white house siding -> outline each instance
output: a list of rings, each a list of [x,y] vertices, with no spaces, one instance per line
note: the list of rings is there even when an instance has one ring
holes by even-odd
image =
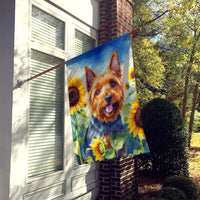
[[[16,0],[1,0],[0,7],[0,88],[0,176],[0,200],[23,200],[78,199],[95,199],[98,193],[98,166],[94,165],[88,165],[77,167],[73,167],[73,145],[72,138],[69,136],[71,128],[68,103],[66,98],[65,110],[66,116],[65,115],[64,154],[64,165],[63,170],[35,179],[31,179],[27,178],[28,134],[29,98],[29,82],[18,88],[18,82],[29,78],[30,54],[30,49],[32,48],[51,53],[57,57],[64,60],[71,59],[74,55],[74,30],[77,29],[90,36],[97,39],[98,32],[99,0]],[[37,6],[62,20],[66,23],[66,49],[62,51],[58,51],[55,49],[50,51],[41,44],[37,44],[31,40],[30,28],[31,8],[32,5]],[[67,97],[67,87],[65,95]],[[65,85],[68,80],[65,79]]]
[[[14,0],[1,0],[0,5],[0,200],[7,200],[9,193],[9,184],[10,164],[11,140],[12,118],[12,107],[13,75],[13,69],[14,47],[14,8],[15,10],[14,4]]]
[[[50,2],[55,3],[60,6],[68,12],[82,21],[86,23],[96,29],[98,29],[99,13],[99,0],[64,0],[66,1],[60,0],[50,0]]]

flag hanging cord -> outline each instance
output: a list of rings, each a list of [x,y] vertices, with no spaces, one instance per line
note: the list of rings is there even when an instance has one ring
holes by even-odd
[[[61,63],[57,65],[42,72],[38,74],[36,74],[36,75],[29,78],[23,81],[18,81],[17,85],[14,87],[16,88],[20,87],[25,83],[34,79],[51,71],[60,67],[64,66],[66,63],[64,62],[62,63]]]

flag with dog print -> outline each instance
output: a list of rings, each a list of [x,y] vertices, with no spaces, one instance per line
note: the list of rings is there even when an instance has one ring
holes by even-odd
[[[150,152],[147,143],[140,118],[140,112],[136,89],[135,78],[132,54],[132,48],[130,36],[128,33],[78,56],[66,62],[67,68],[69,103],[74,148],[74,152],[78,163],[82,164],[128,156],[132,156]]]

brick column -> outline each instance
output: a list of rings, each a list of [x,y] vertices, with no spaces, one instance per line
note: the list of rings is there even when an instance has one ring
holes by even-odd
[[[98,200],[125,200],[130,198],[133,199],[138,193],[137,168],[137,164],[135,158],[131,157],[127,157],[125,158],[120,158],[108,161],[100,162],[99,169],[99,195]],[[99,37],[99,45],[111,40],[124,34],[132,31],[132,18],[133,0],[100,0],[100,14]]]
[[[98,200],[110,200],[111,194],[111,164],[112,161],[108,160],[109,161],[104,161],[99,163],[99,193]]]
[[[125,200],[130,198],[133,199],[138,193],[137,174],[136,168],[137,170],[137,168],[135,160],[133,157],[127,157],[125,158],[116,159],[112,161],[111,162],[111,187],[111,199],[116,199]]]
[[[131,157],[125,157],[127,158],[112,159],[114,160],[100,162],[99,169],[99,195],[98,200],[121,200],[136,199],[138,193],[138,189],[137,168],[137,164],[135,158]]]
[[[111,40],[124,34],[132,31],[132,16],[133,4],[133,0],[100,0],[100,14],[99,35],[99,45]]]

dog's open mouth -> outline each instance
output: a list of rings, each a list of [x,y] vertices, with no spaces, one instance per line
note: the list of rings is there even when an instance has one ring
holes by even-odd
[[[110,104],[106,106],[105,105],[104,109],[108,114],[112,113],[113,109],[113,104]]]

